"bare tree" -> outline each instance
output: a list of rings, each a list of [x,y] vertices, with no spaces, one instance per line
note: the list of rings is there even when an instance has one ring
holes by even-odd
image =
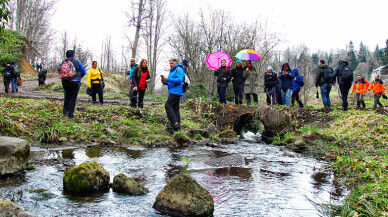
[[[126,15],[129,20],[129,25],[131,26],[135,26],[135,34],[133,43],[131,43],[132,54],[132,58],[135,58],[137,53],[138,45],[140,37],[140,32],[143,27],[144,20],[146,17],[145,15],[144,17],[146,0],[131,0],[131,9],[132,13],[126,13]],[[137,12],[137,14],[134,13]]]

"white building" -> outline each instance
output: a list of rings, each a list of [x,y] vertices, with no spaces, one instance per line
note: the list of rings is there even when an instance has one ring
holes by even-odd
[[[388,65],[384,66],[382,66],[378,68],[373,70],[370,81],[374,81],[376,75],[379,75],[381,80],[386,84],[387,82],[388,84]]]

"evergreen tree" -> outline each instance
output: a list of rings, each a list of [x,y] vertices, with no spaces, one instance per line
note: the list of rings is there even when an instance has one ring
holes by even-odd
[[[386,46],[383,50],[382,55],[382,62],[384,65],[388,64],[388,38],[386,41]]]
[[[349,50],[347,54],[346,59],[348,61],[350,68],[353,68],[351,69],[355,70],[358,64],[356,57],[356,55],[354,51],[354,46],[352,41],[350,41],[349,46]]]
[[[360,44],[360,49],[358,55],[358,61],[359,63],[364,62],[368,61],[367,60],[367,49],[365,45],[364,45],[362,41]]]
[[[377,44],[374,52],[374,56],[377,62],[380,63],[381,63],[382,58],[383,54],[381,49],[380,49],[378,45]]]

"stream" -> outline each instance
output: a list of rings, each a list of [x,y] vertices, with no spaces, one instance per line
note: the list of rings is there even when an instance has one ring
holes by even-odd
[[[215,204],[214,217],[227,216],[327,216],[326,211],[316,204],[340,204],[345,194],[344,190],[336,185],[333,175],[326,162],[284,150],[279,147],[259,142],[257,135],[249,132],[244,135],[245,139],[236,144],[222,145],[214,148],[206,146],[179,148],[110,147],[78,147],[46,148],[35,145],[31,146],[31,158],[36,160],[45,161],[44,165],[37,165],[36,169],[0,179],[0,198],[5,198],[16,202],[37,216],[162,216],[152,206],[158,193],[162,190],[169,178],[181,172],[186,163],[181,159],[185,158],[192,159],[186,172],[198,181],[198,183],[208,190],[213,197]],[[78,165],[86,161],[98,161],[110,174],[111,183],[117,173],[123,173],[134,178],[145,185],[150,190],[149,194],[142,196],[126,196],[110,191],[80,196],[64,193],[62,181],[64,171],[68,165]],[[244,157],[245,162],[240,165],[215,165],[208,163],[215,159],[235,155]]]

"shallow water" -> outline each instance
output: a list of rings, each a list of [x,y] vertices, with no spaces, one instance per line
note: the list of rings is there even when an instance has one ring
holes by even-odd
[[[193,159],[188,168],[188,173],[210,192],[214,199],[215,205],[214,216],[322,216],[326,214],[314,203],[339,203],[341,196],[341,190],[334,185],[333,176],[327,169],[327,163],[293,153],[296,157],[282,156],[286,151],[281,151],[279,147],[254,142],[253,134],[247,134],[249,141],[244,141],[231,145],[223,145],[217,148],[205,147],[192,147],[180,149],[164,148],[147,149],[139,147],[117,148],[85,148],[75,147],[64,149],[46,149],[32,146],[32,158],[49,160],[52,164],[39,166],[35,170],[29,171],[10,177],[0,179],[0,198],[10,199],[18,203],[37,216],[162,216],[152,206],[158,193],[164,186],[169,178],[180,172],[185,164],[181,159],[185,157]],[[111,182],[116,174],[123,173],[134,178],[145,185],[151,191],[146,196],[127,196],[115,193],[111,190],[92,195],[80,196],[70,195],[63,192],[62,178],[66,165],[78,164],[93,160],[100,162],[111,175]],[[236,154],[245,157],[245,164],[236,167],[210,166],[209,160],[231,155]],[[47,189],[42,193],[30,191],[36,189]],[[51,159],[59,159],[60,163],[56,163]]]

